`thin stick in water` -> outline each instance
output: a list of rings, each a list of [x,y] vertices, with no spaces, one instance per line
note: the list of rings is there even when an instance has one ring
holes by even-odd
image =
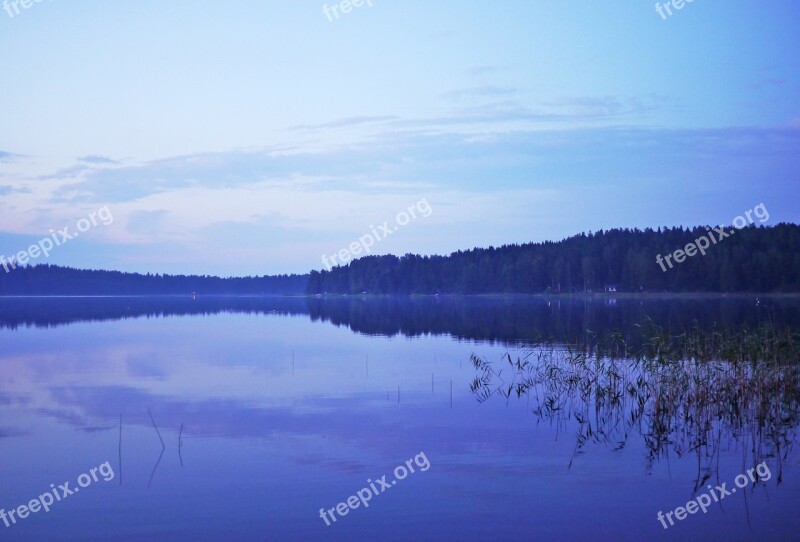
[[[148,407],[148,413],[162,445],[162,449],[159,457],[155,465],[148,482],[148,488],[150,487],[155,473],[163,457],[165,449],[166,448],[163,439],[160,434],[160,432],[157,427],[151,412]]]
[[[181,448],[182,448],[182,434],[184,425],[185,424],[181,423],[179,434],[178,449],[180,462],[182,467],[184,466],[183,464]]]
[[[122,447],[121,443],[122,439],[122,416],[120,413],[119,439],[118,454],[118,460],[119,466],[118,464],[119,476],[119,484],[122,485],[122,464],[121,455]]]
[[[148,483],[148,488],[150,488],[155,473],[163,457],[166,448],[162,448],[162,450],[151,474]]]
[[[149,408],[148,411],[152,423],[157,433],[162,445],[162,449],[165,448],[165,445],[162,437],[161,436],[159,431],[154,420],[151,412]]]

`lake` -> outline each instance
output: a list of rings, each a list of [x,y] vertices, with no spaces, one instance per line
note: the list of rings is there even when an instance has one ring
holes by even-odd
[[[764,321],[800,331],[800,301],[797,297],[731,296],[508,297],[218,298],[201,297],[0,298],[0,428],[3,540],[37,541],[240,540],[796,540],[800,529],[800,475],[796,442],[800,380],[791,362],[764,375],[752,367],[732,368],[721,361],[709,368],[675,362],[663,369],[628,359],[599,363],[590,355],[576,362],[562,345],[577,343],[585,333],[616,336],[633,350],[648,341],[640,332],[646,324],[673,333],[692,327],[712,334],[722,328],[749,332]]]

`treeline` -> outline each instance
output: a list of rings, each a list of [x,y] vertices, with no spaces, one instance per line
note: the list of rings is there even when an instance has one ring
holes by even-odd
[[[0,296],[27,295],[189,295],[194,292],[205,295],[279,295],[304,294],[307,288],[308,275],[284,275],[253,277],[223,278],[211,276],[145,274],[95,270],[85,270],[49,265],[19,267],[6,274],[0,267]]]
[[[355,294],[364,292],[386,294],[450,294],[599,292],[608,289],[631,292],[798,292],[800,286],[800,225],[782,223],[772,227],[746,227],[725,238],[710,244],[705,255],[697,254],[680,263],[664,264],[665,272],[655,258],[659,255],[665,257],[701,237],[711,235],[706,227],[644,229],[617,229],[577,235],[558,242],[515,244],[456,252],[446,256],[367,256],[328,271],[311,271],[308,281],[308,294]]]
[[[780,224],[773,227],[746,227],[709,246],[705,255],[697,254],[679,263],[665,261],[667,256],[702,237],[711,235],[707,228],[617,229],[577,235],[558,242],[533,243],[459,251],[446,256],[367,256],[328,271],[313,271],[307,275],[287,275],[229,278],[211,276],[146,274],[77,269],[50,265],[19,267],[6,274],[0,267],[0,296],[29,295],[188,295],[195,291],[201,295],[290,295],[313,294],[424,294],[551,293],[596,292],[612,289],[624,292],[799,292],[800,285],[800,225]]]

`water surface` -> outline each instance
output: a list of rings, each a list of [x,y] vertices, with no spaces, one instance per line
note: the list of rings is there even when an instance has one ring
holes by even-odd
[[[733,433],[720,424],[718,442],[694,448],[668,442],[655,457],[647,440],[648,421],[629,428],[624,447],[592,438],[576,451],[577,440],[586,430],[573,415],[584,405],[574,403],[570,416],[543,416],[541,396],[495,396],[481,402],[470,388],[479,372],[470,360],[473,354],[501,369],[504,354],[521,355],[535,338],[569,342],[588,330],[600,333],[618,331],[634,343],[643,319],[674,330],[686,325],[747,327],[768,320],[800,329],[797,298],[736,297],[581,299],[528,297],[505,298],[48,298],[0,300],[0,427],[2,508],[10,511],[50,489],[108,461],[115,474],[111,481],[102,478],[62,501],[0,530],[5,540],[527,540],[794,540],[800,528],[798,466],[793,432],[780,441],[754,427]],[[709,484],[732,483],[758,459],[765,460],[773,475],[664,530],[655,515],[682,506],[697,494],[698,472],[710,474]],[[320,515],[360,490],[422,452],[430,467],[412,474],[328,526]],[[793,387],[780,397],[786,415],[795,414]]]

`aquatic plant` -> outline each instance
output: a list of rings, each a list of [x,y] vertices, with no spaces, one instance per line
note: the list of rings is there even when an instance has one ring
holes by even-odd
[[[524,351],[515,359],[508,353],[496,364],[473,355],[471,361],[477,373],[470,388],[480,403],[498,395],[508,400],[529,395],[535,417],[564,428],[576,427],[576,444],[570,464],[592,444],[609,446],[616,450],[624,448],[632,435],[643,438],[649,464],[673,453],[679,456],[696,453],[698,461],[697,488],[716,472],[720,451],[738,447],[757,464],[769,456],[778,462],[778,482],[782,479],[780,465],[787,457],[796,441],[800,410],[800,364],[796,363],[797,334],[766,325],[754,331],[732,334],[717,330],[709,334],[696,328],[675,336],[651,329],[645,349],[629,353],[616,337],[606,337],[601,341],[589,336],[584,344],[568,346],[546,345]]]

